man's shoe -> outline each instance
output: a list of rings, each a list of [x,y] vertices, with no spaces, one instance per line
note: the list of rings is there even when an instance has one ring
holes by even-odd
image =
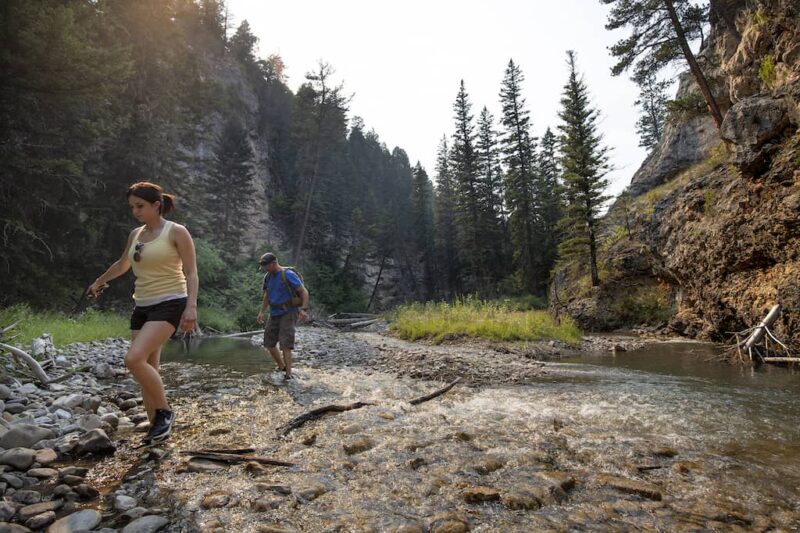
[[[168,409],[157,409],[149,432],[145,439],[146,443],[148,441],[153,444],[165,441],[169,436],[171,432],[171,428],[175,418],[173,410]]]

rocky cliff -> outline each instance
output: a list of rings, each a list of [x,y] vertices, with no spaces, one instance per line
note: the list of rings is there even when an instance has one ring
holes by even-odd
[[[670,126],[661,144],[635,175],[630,188],[631,198],[618,199],[605,221],[601,260],[602,286],[588,288],[580,268],[565,269],[557,273],[551,291],[551,304],[555,311],[568,313],[589,329],[603,329],[647,324],[696,338],[723,339],[727,334],[756,324],[773,303],[781,303],[784,311],[777,327],[778,333],[800,345],[800,96],[800,7],[795,0],[749,2],[729,0],[718,4],[705,57],[718,66],[719,91],[726,115],[719,133],[708,118],[695,117]],[[680,91],[691,91],[691,84],[685,82]]]

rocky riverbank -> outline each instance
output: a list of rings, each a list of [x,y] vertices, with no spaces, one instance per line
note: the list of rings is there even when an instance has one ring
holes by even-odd
[[[636,426],[620,411],[627,401],[641,402],[633,418],[654,418],[642,393],[611,398],[623,384],[615,374],[609,391],[574,404],[574,399],[593,387],[585,370],[574,365],[547,362],[573,353],[569,347],[547,343],[523,345],[471,342],[434,346],[406,342],[376,333],[344,333],[320,328],[300,327],[295,380],[286,383],[264,356],[262,368],[243,373],[218,364],[165,363],[163,373],[170,400],[178,415],[174,435],[162,448],[134,449],[146,424],[137,388],[121,364],[127,342],[113,341],[73,347],[59,354],[59,372],[77,371],[48,391],[29,383],[3,387],[6,432],[0,436],[5,531],[37,531],[207,532],[419,532],[564,530],[597,527],[607,529],[661,529],[790,530],[800,519],[791,491],[763,483],[745,502],[738,496],[745,471],[735,460],[718,457],[703,442]],[[296,416],[322,406],[365,402],[364,407],[322,417],[285,434],[277,430]],[[187,455],[190,450],[227,450],[252,448],[234,463]],[[633,349],[640,339],[621,337],[586,341],[596,351]],[[409,400],[432,392],[454,377],[462,377],[460,385],[434,400],[413,406]],[[283,466],[264,464],[258,458],[289,463]]]

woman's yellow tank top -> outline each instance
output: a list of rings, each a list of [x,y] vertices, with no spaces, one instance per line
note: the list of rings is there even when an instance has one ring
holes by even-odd
[[[169,234],[174,222],[167,221],[158,237],[152,241],[144,243],[139,243],[139,236],[146,226],[139,228],[128,254],[131,265],[136,278],[133,298],[137,306],[145,306],[154,305],[162,302],[187,296],[187,286],[181,259],[177,249],[170,241]],[[134,255],[138,247],[140,260],[134,262]]]

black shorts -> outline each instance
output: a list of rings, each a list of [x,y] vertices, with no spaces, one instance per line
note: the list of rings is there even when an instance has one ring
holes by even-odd
[[[187,297],[169,300],[150,306],[135,306],[130,319],[130,330],[141,330],[145,322],[164,321],[168,322],[174,326],[176,331],[179,327],[181,318],[187,302]]]

